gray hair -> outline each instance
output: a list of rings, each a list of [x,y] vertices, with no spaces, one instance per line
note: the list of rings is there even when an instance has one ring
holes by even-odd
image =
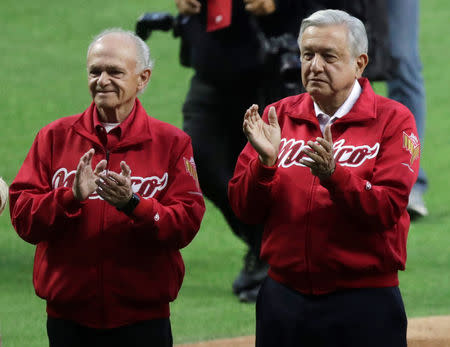
[[[351,52],[355,58],[362,54],[367,54],[368,50],[368,42],[366,30],[362,21],[344,11],[328,9],[326,10],[320,10],[312,14],[302,21],[298,40],[299,46],[304,32],[309,26],[316,26],[345,25],[348,30],[348,35],[349,47]]]
[[[150,57],[150,50],[147,44],[139,37],[135,33],[131,31],[127,31],[123,29],[119,28],[111,28],[103,31],[99,34],[94,37],[89,46],[87,51],[88,55],[92,47],[96,42],[107,35],[112,34],[118,34],[126,36],[132,39],[135,43],[137,51],[136,64],[136,69],[137,73],[141,72],[145,69],[153,70],[153,62]]]

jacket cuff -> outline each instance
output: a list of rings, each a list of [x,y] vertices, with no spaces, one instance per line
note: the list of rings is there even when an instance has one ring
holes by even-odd
[[[139,204],[135,208],[132,213],[132,217],[133,217],[138,220],[146,218],[148,218],[149,215],[153,215],[154,213],[154,200],[153,198],[145,199],[141,197]],[[151,217],[155,218],[155,215]]]
[[[323,186],[332,193],[341,190],[341,186],[345,187],[350,177],[350,175],[349,171],[337,163],[335,169],[329,179],[320,182],[322,186]]]
[[[78,200],[74,197],[72,189],[68,188],[66,188],[62,195],[62,197],[60,203],[64,210],[65,210],[65,214],[69,217],[73,217],[77,216],[81,214],[81,207],[86,203]]]
[[[269,183],[274,179],[276,171],[277,171],[277,167],[276,162],[274,166],[268,166],[264,165],[258,158],[254,160],[253,167],[253,171],[255,176],[258,183],[262,183],[265,184]]]

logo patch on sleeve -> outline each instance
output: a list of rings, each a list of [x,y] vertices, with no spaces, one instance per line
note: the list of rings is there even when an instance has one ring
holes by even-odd
[[[419,141],[416,136],[412,133],[408,136],[407,133],[403,132],[403,148],[411,154],[410,165],[411,166],[412,166],[414,162],[420,155],[420,145]]]
[[[193,157],[192,157],[188,160],[187,158],[183,157],[184,162],[186,170],[187,173],[195,180],[197,188],[199,188],[199,185],[198,174],[197,174],[195,162]]]

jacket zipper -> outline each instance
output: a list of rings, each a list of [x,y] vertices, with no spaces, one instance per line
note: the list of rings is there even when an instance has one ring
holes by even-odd
[[[106,168],[106,173],[108,173],[109,169],[109,161],[110,153],[108,149],[105,149],[106,155],[106,159],[107,163]]]
[[[99,221],[99,253],[100,258],[99,265],[99,282],[101,301],[100,299],[101,307],[101,318],[106,325],[106,309],[105,311],[106,303],[104,289],[103,252],[102,246],[103,244],[104,219],[106,206],[103,202],[102,204]],[[110,153],[108,149],[104,148],[105,154],[105,158],[107,162],[106,167],[106,174],[109,170],[109,163]]]
[[[313,180],[311,186],[308,203],[307,210],[307,216],[305,238],[305,256],[306,272],[308,279],[309,288],[311,295],[314,291],[313,286],[313,282],[311,276],[311,261],[312,255],[311,226],[310,224],[311,218],[312,205],[314,193],[316,189],[316,180],[319,179],[315,176],[313,176]],[[319,125],[318,129],[321,137],[323,136]]]
[[[311,277],[311,252],[312,254],[311,247],[312,249],[311,240],[311,227],[310,222],[312,205],[313,197],[316,185],[315,184],[317,178],[314,175],[309,196],[307,211],[307,220],[306,224],[307,226],[305,234],[305,257],[306,271],[308,279],[310,292],[311,294],[314,292],[313,285]]]

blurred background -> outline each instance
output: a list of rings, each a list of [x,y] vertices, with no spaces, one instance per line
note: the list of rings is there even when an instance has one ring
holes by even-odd
[[[85,62],[87,46],[96,34],[108,27],[121,27],[128,30],[134,30],[137,18],[144,12],[165,11],[176,14],[174,0],[126,1],[113,0],[106,2],[97,0],[70,2],[51,0],[2,0],[0,4],[0,25],[3,35],[0,39],[0,115],[0,174],[9,185],[15,176],[38,130],[55,119],[84,111],[91,101],[88,91]],[[430,215],[412,224],[409,237],[407,270],[400,276],[400,287],[404,297],[407,313],[411,317],[450,314],[450,188],[450,95],[448,89],[450,82],[449,60],[450,46],[449,30],[450,4],[445,0],[421,1],[420,44],[427,97],[427,127],[421,162],[428,175],[430,187],[425,198]],[[175,343],[254,334],[254,305],[240,303],[231,292],[231,283],[240,269],[245,246],[230,232],[223,218],[209,201],[200,232],[191,245],[182,251],[187,266],[185,281],[177,301],[172,304],[172,326]],[[35,295],[32,284],[32,273],[34,246],[27,244],[16,235],[10,223],[8,210],[0,218],[0,334],[4,347],[41,347],[47,345],[45,302]],[[180,66],[179,59],[179,41],[173,37],[171,32],[154,32],[148,41],[155,64],[149,87],[140,98],[149,115],[182,128],[181,107],[187,92],[192,70]],[[376,92],[386,94],[385,83],[375,83]]]

